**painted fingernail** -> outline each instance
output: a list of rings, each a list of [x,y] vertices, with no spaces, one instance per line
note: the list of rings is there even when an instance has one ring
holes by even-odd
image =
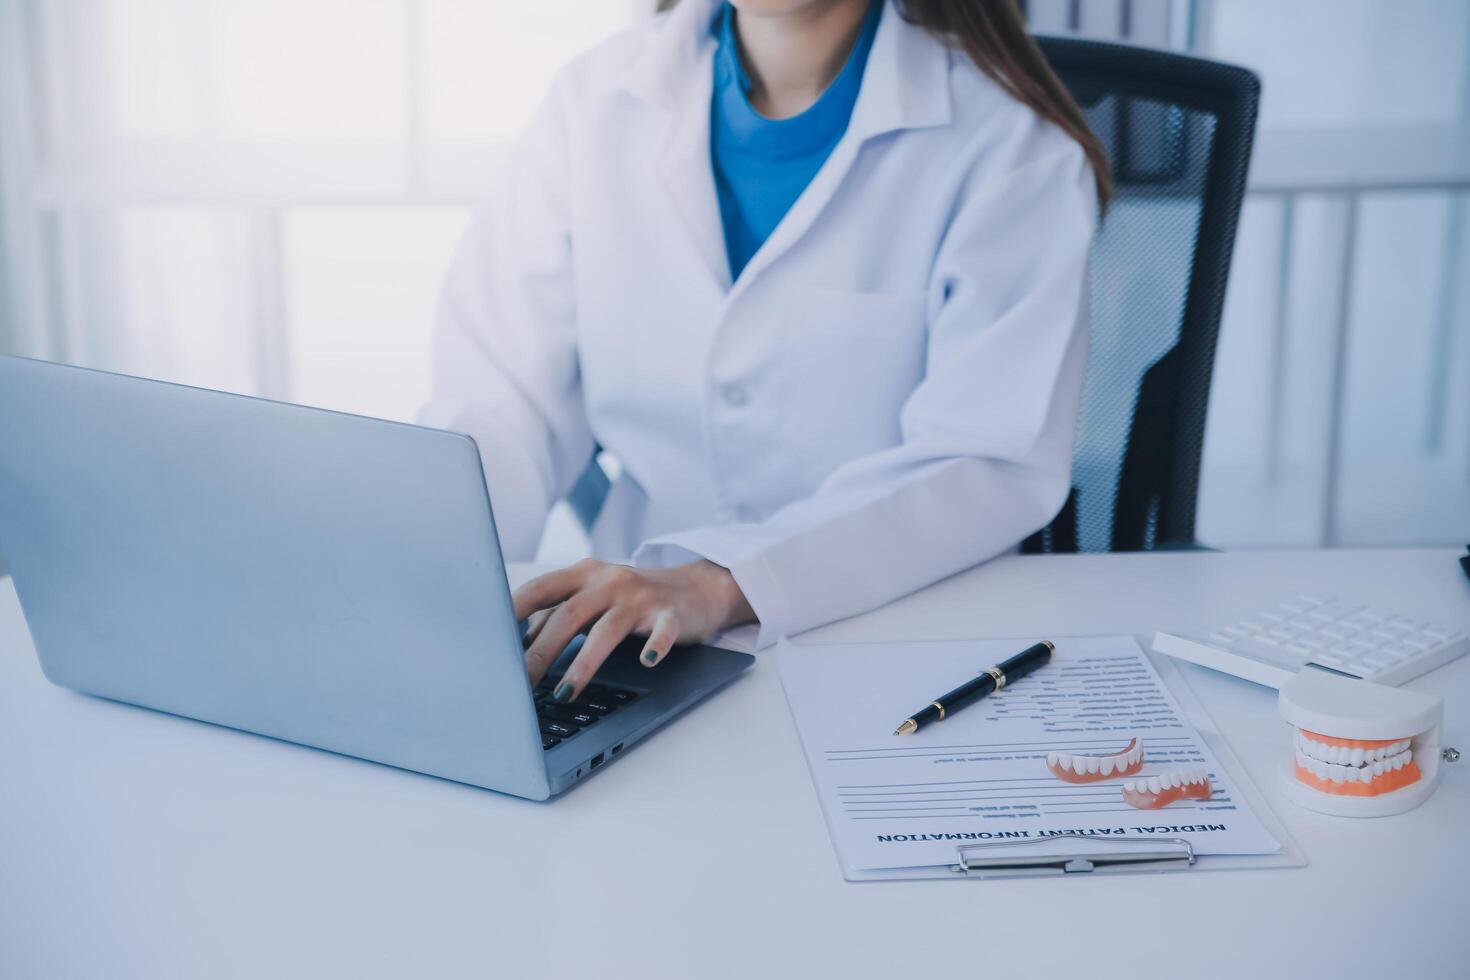
[[[564,682],[556,688],[552,698],[559,703],[565,703],[571,700],[573,695],[573,687],[569,682]]]
[[[649,665],[654,665],[658,660],[661,654],[657,650],[650,648],[643,653],[642,658],[645,663]]]

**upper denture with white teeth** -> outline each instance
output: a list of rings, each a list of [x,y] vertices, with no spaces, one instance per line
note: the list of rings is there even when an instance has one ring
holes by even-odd
[[[1420,778],[1420,771],[1413,759],[1411,739],[1385,740],[1351,740],[1322,735],[1298,729],[1295,739],[1295,775],[1298,780],[1320,791],[1335,795],[1376,796],[1415,782]]]
[[[1143,746],[1140,738],[1134,737],[1122,751],[1108,756],[1087,756],[1053,752],[1047,754],[1047,768],[1058,778],[1070,783],[1087,783],[1132,775],[1141,770],[1143,763]]]

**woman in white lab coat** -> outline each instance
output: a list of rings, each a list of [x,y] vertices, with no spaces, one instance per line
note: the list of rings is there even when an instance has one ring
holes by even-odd
[[[474,221],[448,275],[436,339],[434,398],[423,420],[477,439],[507,559],[531,558],[549,513],[602,445],[622,466],[592,532],[595,558],[532,581],[515,593],[517,616],[532,618],[526,663],[535,680],[578,632],[589,637],[555,694],[574,699],[619,640],[644,635],[643,663],[655,667],[675,645],[758,620],[760,642],[862,612],[1013,548],[1057,513],[1066,496],[1086,347],[1084,283],[1088,245],[1108,186],[1101,150],[1026,33],[1012,0],[718,0],[685,1],[596,48],[563,70]]]

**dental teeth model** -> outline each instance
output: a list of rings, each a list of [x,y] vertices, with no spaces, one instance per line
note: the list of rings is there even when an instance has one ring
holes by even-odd
[[[1213,791],[1205,768],[1169,772],[1142,779],[1130,779],[1123,784],[1122,795],[1124,802],[1133,807],[1143,809],[1159,809],[1183,799],[1210,800]]]
[[[1061,780],[1074,784],[1089,783],[1137,774],[1143,767],[1143,746],[1141,740],[1135,736],[1122,751],[1108,756],[1086,756],[1052,752],[1047,754],[1047,767],[1051,773]]]
[[[1295,740],[1294,776],[1297,780],[1322,792],[1346,796],[1375,796],[1395,790],[1419,780],[1422,774],[1413,759],[1412,740],[1357,740],[1326,736],[1298,729]]]
[[[1281,686],[1278,704],[1282,716],[1296,728],[1284,773],[1287,795],[1303,807],[1330,814],[1354,816],[1382,816],[1409,810],[1431,795],[1438,777],[1443,701],[1437,696],[1398,689],[1306,668]]]

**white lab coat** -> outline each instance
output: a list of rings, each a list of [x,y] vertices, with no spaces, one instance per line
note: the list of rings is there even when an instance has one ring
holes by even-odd
[[[847,132],[809,186],[732,284],[709,157],[714,0],[684,0],[674,10],[610,40],[564,69],[473,222],[447,277],[435,340],[435,396],[422,421],[472,435],[480,449],[507,559],[532,557],[550,508],[565,495],[600,442],[623,467],[592,532],[596,556],[663,567],[703,557],[728,567],[761,621],[759,643],[872,608],[1011,549],[1055,515],[1066,497],[1085,356],[1084,277],[1097,206],[1092,176],[1078,144],[1006,95],[962,54],[885,9]]]

